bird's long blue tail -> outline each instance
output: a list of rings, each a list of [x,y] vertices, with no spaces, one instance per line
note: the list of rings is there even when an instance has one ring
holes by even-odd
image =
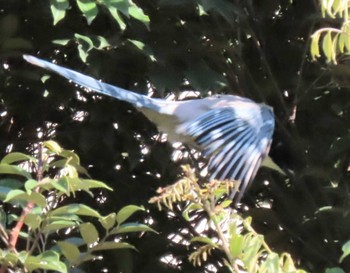
[[[149,108],[157,111],[159,107],[158,107],[154,100],[144,95],[138,94],[128,90],[124,89],[108,84],[99,81],[89,76],[80,73],[70,69],[65,68],[60,66],[38,58],[30,55],[23,55],[23,58],[28,62],[32,64],[54,72],[76,83],[77,84],[95,91],[102,94],[116,98],[120,100],[126,101],[134,105],[134,106],[142,108],[143,107]]]

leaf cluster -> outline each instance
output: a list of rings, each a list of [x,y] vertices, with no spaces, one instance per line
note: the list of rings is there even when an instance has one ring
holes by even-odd
[[[251,218],[244,219],[236,212],[229,208],[231,201],[225,197],[233,190],[235,185],[232,181],[213,181],[201,186],[193,171],[187,166],[183,166],[185,173],[184,177],[173,185],[163,188],[158,191],[159,195],[150,199],[150,203],[157,203],[160,210],[163,206],[170,211],[174,211],[174,207],[180,202],[186,202],[182,215],[188,221],[192,221],[196,219],[195,215],[204,211],[207,214],[208,226],[213,231],[209,237],[206,233],[194,237],[189,240],[194,249],[187,259],[195,266],[202,266],[207,260],[214,250],[218,250],[224,254],[223,264],[229,268],[230,272],[240,272],[243,270],[249,273],[278,272],[301,273],[306,271],[301,270],[297,270],[291,257],[288,253],[284,253],[280,256],[269,248],[264,240],[264,237],[256,232],[251,225]]]
[[[88,175],[86,171],[80,164],[80,159],[74,152],[62,149],[55,141],[47,141],[37,146],[36,157],[17,152],[8,154],[0,162],[0,173],[2,177],[0,180],[1,198],[4,204],[8,204],[12,208],[19,208],[19,212],[10,214],[2,205],[1,212],[2,218],[1,239],[5,246],[0,252],[1,270],[31,272],[37,270],[51,270],[59,272],[68,272],[84,263],[97,259],[100,251],[119,249],[136,249],[132,245],[121,241],[123,233],[155,231],[146,225],[135,222],[126,222],[135,212],[144,211],[143,207],[132,205],[125,206],[116,213],[113,212],[105,216],[86,204],[71,202],[65,205],[65,201],[70,195],[75,196],[79,191],[93,196],[93,190],[99,189],[112,190],[105,183],[87,178],[80,177]],[[9,181],[8,175],[12,177]]]

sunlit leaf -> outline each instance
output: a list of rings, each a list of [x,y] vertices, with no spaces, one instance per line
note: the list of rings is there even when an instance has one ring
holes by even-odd
[[[60,154],[62,152],[62,148],[60,146],[57,142],[51,140],[43,142],[43,146],[47,148],[50,152],[52,152],[56,154]]]
[[[95,210],[83,204],[70,204],[56,209],[50,212],[49,214],[52,216],[56,215],[75,214],[85,216],[97,217],[97,218],[101,217],[99,213]]]
[[[207,237],[198,236],[194,237],[189,241],[193,243],[194,242],[199,242],[210,245],[214,247],[218,247],[216,243],[215,243],[209,238]]]
[[[77,4],[79,8],[82,12],[87,20],[88,24],[92,24],[91,23],[95,18],[98,13],[98,9],[95,1],[93,0],[77,0]]]
[[[23,201],[32,202],[37,205],[41,207],[45,207],[47,203],[46,202],[46,197],[41,194],[37,192],[32,192],[29,194],[21,190],[16,190],[18,189],[14,190],[13,190],[8,193],[4,202],[7,202],[15,200],[16,201]]]
[[[98,241],[99,239],[99,235],[95,227],[92,223],[87,222],[82,224],[79,227],[80,232],[82,236],[82,237],[87,245],[90,245]]]
[[[322,46],[323,53],[324,53],[326,57],[329,62],[333,60],[333,54],[334,56],[333,49],[333,45],[331,32],[327,32],[323,39]]]
[[[1,161],[1,164],[11,164],[15,162],[26,161],[37,162],[37,161],[34,157],[27,155],[23,153],[15,152],[5,155]]]
[[[128,224],[123,224],[115,228],[111,231],[111,234],[130,233],[131,232],[152,232],[157,233],[155,230],[146,225],[137,223],[126,223]]]
[[[25,224],[32,229],[36,230],[40,226],[42,218],[39,215],[35,214],[30,213],[26,214],[24,221]]]
[[[132,249],[136,250],[137,249],[133,246],[127,243],[121,242],[104,242],[100,244],[99,244],[91,249],[91,251],[111,250],[116,249]]]
[[[128,205],[119,210],[116,217],[117,222],[119,225],[123,223],[133,214],[138,211],[142,211],[146,210],[142,207],[137,206],[133,205]]]
[[[39,269],[53,270],[59,272],[65,273],[67,272],[67,268],[65,264],[61,262],[60,261],[58,253],[54,251],[46,251],[41,254],[37,256],[28,256],[25,261],[24,264],[26,268],[30,271],[33,271]]]
[[[5,164],[0,164],[0,174],[10,174],[22,176],[27,177],[25,178],[30,179],[32,178],[30,174],[31,173],[29,173],[21,168],[16,166]]]
[[[64,18],[66,14],[66,10],[68,9],[69,5],[69,1],[67,0],[50,0],[50,7],[51,11],[54,21],[53,20],[53,25],[55,25]]]
[[[112,213],[108,215],[99,219],[100,222],[105,229],[108,230],[115,226],[116,222],[116,213]]]
[[[340,264],[348,255],[349,257],[350,251],[350,241],[347,241],[342,247],[342,251],[343,253],[340,258],[339,260]]]
[[[58,241],[57,244],[60,248],[64,256],[71,262],[72,262],[78,259],[80,255],[80,253],[79,249],[76,245],[66,241]]]
[[[44,225],[43,232],[46,233],[57,232],[58,230],[63,229],[69,228],[77,226],[77,223],[74,221],[62,220],[58,220],[60,221],[53,221],[49,224],[45,226]]]

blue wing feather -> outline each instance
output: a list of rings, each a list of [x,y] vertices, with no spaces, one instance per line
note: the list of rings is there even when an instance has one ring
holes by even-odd
[[[212,110],[197,118],[183,130],[194,138],[196,143],[203,149],[202,154],[209,158],[208,167],[208,171],[211,179],[225,179],[236,180],[240,182],[238,197],[235,199],[240,199],[248,185],[254,177],[259,167],[262,160],[268,152],[274,127],[274,121],[271,109],[266,106],[261,106],[261,108],[255,108],[251,111],[258,111],[255,109],[261,109],[256,113],[252,113],[252,117],[261,117],[261,124],[255,121],[246,120],[239,115],[234,107],[223,107]]]

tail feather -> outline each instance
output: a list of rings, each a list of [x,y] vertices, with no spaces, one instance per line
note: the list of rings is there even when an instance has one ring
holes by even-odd
[[[145,107],[156,111],[159,110],[159,105],[157,105],[157,101],[144,95],[138,94],[128,90],[124,89],[108,84],[99,81],[89,76],[84,75],[80,73],[49,62],[35,57],[30,55],[23,55],[23,58],[28,62],[32,64],[54,72],[74,82],[79,85],[93,90],[99,93],[124,101],[128,102],[139,108]]]

